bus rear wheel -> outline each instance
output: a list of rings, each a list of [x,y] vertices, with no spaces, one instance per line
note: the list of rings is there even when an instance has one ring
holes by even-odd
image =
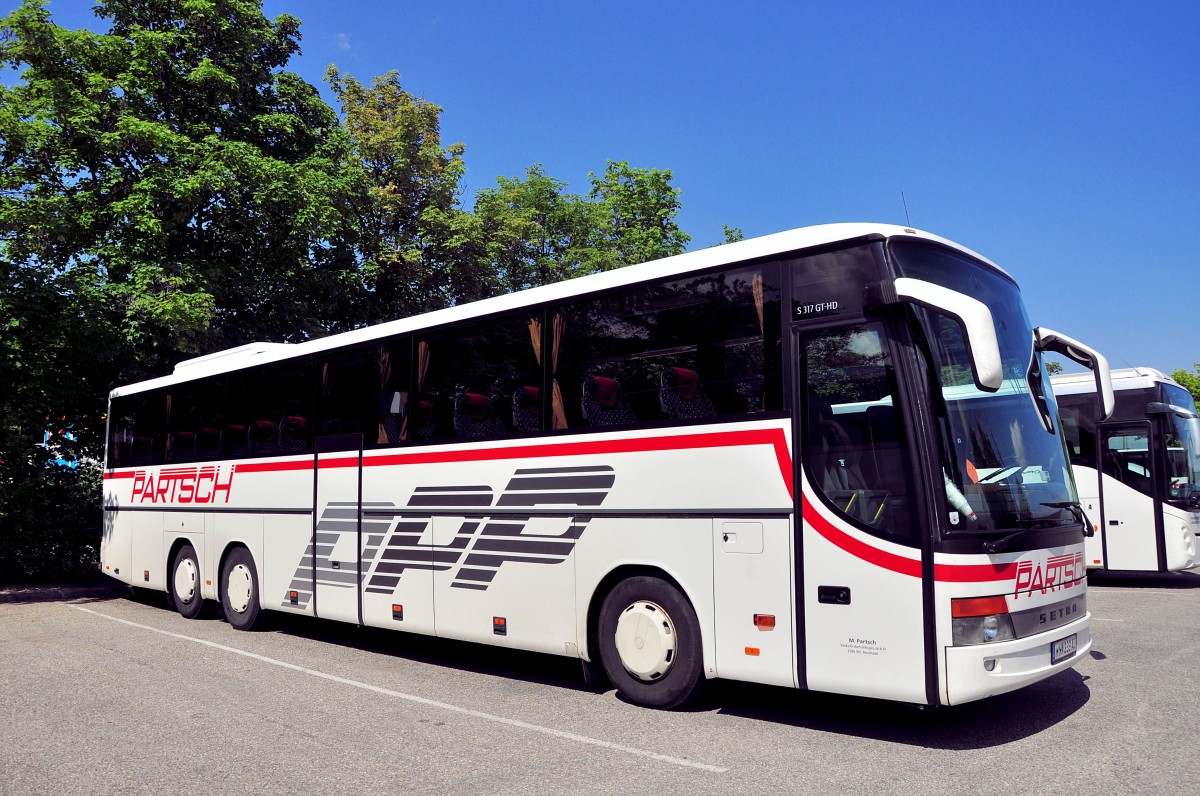
[[[250,630],[257,622],[260,610],[258,578],[253,558],[247,549],[239,547],[230,552],[222,569],[221,582],[221,602],[226,619],[233,628],[239,630]]]
[[[200,576],[200,569],[196,552],[190,544],[185,544],[177,552],[171,568],[171,580],[169,586],[169,594],[176,610],[185,618],[190,619],[198,618],[203,609],[203,599],[201,595]]]
[[[647,576],[637,576],[620,582],[605,598],[601,608],[598,627],[599,652],[606,674],[625,698],[641,706],[658,709],[674,709],[684,705],[696,697],[706,682],[704,678],[699,624],[690,602],[675,586],[661,579]]]

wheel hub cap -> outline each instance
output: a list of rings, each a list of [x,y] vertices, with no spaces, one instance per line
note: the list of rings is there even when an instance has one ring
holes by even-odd
[[[615,635],[615,645],[624,668],[633,676],[644,681],[658,680],[668,672],[675,658],[677,637],[671,619],[661,607],[648,601],[639,601],[624,609],[618,620]]]
[[[190,603],[195,595],[197,580],[197,576],[195,562],[189,558],[180,560],[175,567],[173,587],[176,599],[184,603]]]
[[[248,608],[253,590],[253,584],[251,574],[246,566],[238,564],[230,570],[227,583],[227,596],[230,608],[238,613],[242,613]]]

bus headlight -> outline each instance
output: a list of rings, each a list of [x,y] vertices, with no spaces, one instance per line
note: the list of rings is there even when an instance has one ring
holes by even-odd
[[[953,645],[958,646],[974,645],[1016,639],[1011,617],[1008,612],[1006,602],[1003,596],[980,598],[956,598],[951,600]]]

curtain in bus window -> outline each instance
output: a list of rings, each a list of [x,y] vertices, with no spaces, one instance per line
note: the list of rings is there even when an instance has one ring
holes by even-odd
[[[563,396],[559,382],[556,377],[558,369],[560,347],[566,330],[566,320],[560,313],[554,312],[552,319],[551,331],[552,335],[550,365],[552,381],[552,429],[568,428]]]
[[[405,440],[412,438],[425,438],[426,429],[432,434],[432,419],[427,423],[413,420],[414,411],[421,420],[425,412],[425,401],[422,396],[430,364],[431,354],[428,343],[423,340],[418,343],[417,350],[417,363],[416,384],[413,393],[415,400],[411,400],[401,428],[400,439]],[[428,409],[432,413],[432,405]],[[416,423],[420,422],[420,428]]]
[[[763,278],[760,273],[755,273],[752,279],[752,291],[756,310],[758,317],[760,332],[765,332]]]
[[[377,356],[379,375],[379,388],[381,395],[384,391],[391,376],[391,356],[386,346],[380,346]],[[386,416],[391,413],[380,412],[379,422],[377,424],[377,444],[385,444],[390,441],[385,422]]]

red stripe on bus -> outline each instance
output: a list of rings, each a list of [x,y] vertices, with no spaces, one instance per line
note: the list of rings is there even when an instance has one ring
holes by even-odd
[[[792,462],[783,430],[775,428],[751,430],[609,440],[594,440],[481,449],[453,450],[424,450],[367,457],[363,459],[363,466],[381,466],[476,462],[523,458],[529,459],[574,456],[768,445],[774,450],[781,476],[789,496],[793,496]],[[304,470],[312,470],[312,459],[296,461],[239,461],[235,465],[238,474]],[[320,469],[358,466],[358,456],[344,456],[319,460]],[[133,477],[133,471],[113,473],[111,477]]]
[[[117,471],[115,472],[106,472],[102,474],[103,480],[133,478],[134,476],[134,471]]]
[[[237,473],[253,473],[303,470],[311,470],[313,466],[311,458],[297,461],[277,462],[264,461],[258,462],[237,462],[234,466]]]
[[[961,565],[955,564],[935,564],[935,580],[943,582],[972,582],[1014,580],[1016,576],[1017,562],[1000,564]]]
[[[914,577],[921,577],[921,561],[902,556],[879,549],[859,540],[843,531],[818,512],[805,493],[802,497],[803,520],[828,541],[844,551],[866,562],[890,571]],[[1011,580],[1015,578],[1017,566],[1015,562],[1000,564],[934,564],[934,581],[961,583]]]
[[[899,574],[921,578],[921,560],[912,559],[879,549],[857,539],[841,530],[819,513],[810,501],[808,495],[802,493],[802,517],[805,523],[814,528],[822,537],[844,551],[868,563]]]
[[[545,458],[569,456],[609,454],[766,445],[773,446],[782,478],[790,496],[793,496],[792,462],[782,429],[756,429],[752,430],[610,440],[597,440],[563,443],[555,443],[477,450],[428,450],[385,455],[364,459],[364,466],[408,465],[500,460],[514,458]]]

